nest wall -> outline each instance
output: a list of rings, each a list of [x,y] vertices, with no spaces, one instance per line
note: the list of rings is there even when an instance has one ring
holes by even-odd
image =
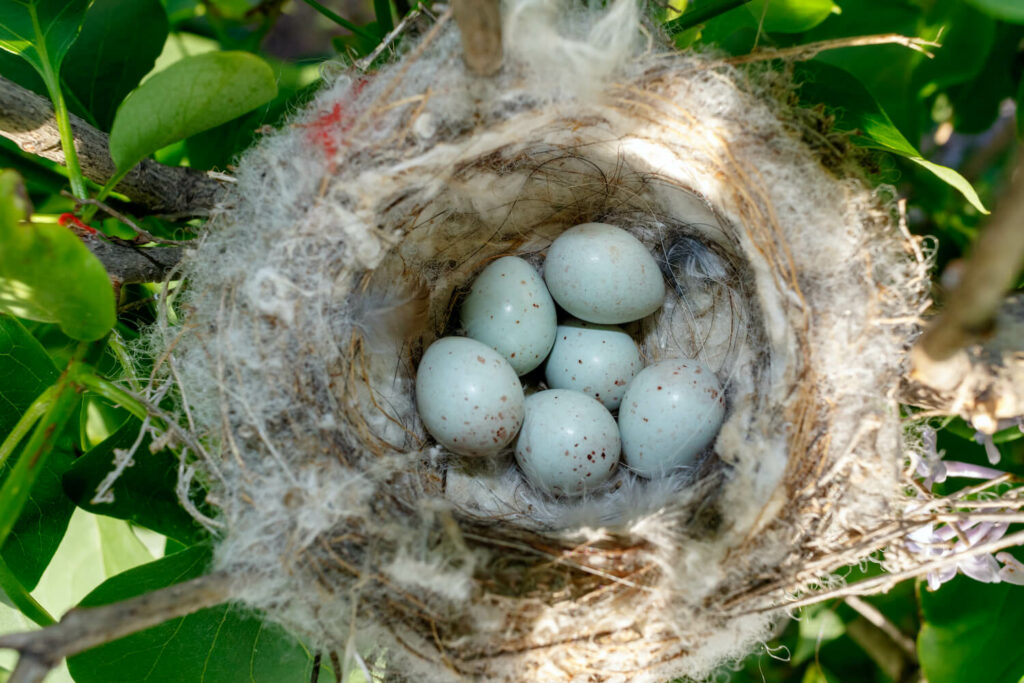
[[[670,55],[646,43],[635,4],[619,1],[603,12],[569,13],[550,2],[516,0],[505,5],[506,64],[499,76],[483,79],[465,73],[455,28],[443,19],[399,60],[370,77],[342,71],[290,125],[267,137],[240,161],[236,192],[187,262],[186,326],[152,338],[181,389],[181,411],[210,447],[188,457],[184,478],[201,477],[216,508],[217,567],[238,576],[238,597],[351,663],[380,660],[394,680],[663,680],[680,675],[703,676],[766,637],[784,596],[830,577],[843,550],[900,512],[903,437],[893,396],[924,294],[925,269],[897,228],[890,196],[870,188],[850,164],[826,169],[780,92],[778,73],[761,71],[759,84],[709,55]],[[432,442],[417,418],[413,392],[416,363],[430,341],[457,330],[456,305],[475,274],[494,258],[514,253],[541,265],[547,245],[565,229],[587,220],[620,224],[651,248],[670,286],[660,313],[630,327],[646,359],[700,358],[724,385],[729,413],[718,437],[697,467],[651,482],[621,470],[606,487],[579,500],[554,500],[531,490],[507,455],[481,462],[454,457]]]

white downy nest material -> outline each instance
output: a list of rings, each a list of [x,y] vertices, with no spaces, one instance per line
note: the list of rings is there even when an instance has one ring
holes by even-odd
[[[505,67],[495,78],[477,78],[465,72],[454,22],[441,22],[399,61],[369,77],[342,72],[290,125],[267,137],[241,160],[232,208],[215,218],[187,266],[186,326],[157,343],[175,371],[184,407],[210,453],[188,464],[204,478],[219,514],[216,567],[239,576],[237,596],[349,662],[382,662],[390,680],[662,681],[679,675],[703,676],[764,640],[786,597],[831,580],[828,573],[875,550],[869,533],[899,516],[904,448],[894,393],[924,294],[926,266],[897,229],[891,199],[869,188],[854,170],[826,169],[788,108],[747,76],[707,56],[674,54],[651,47],[632,3],[620,1],[604,11],[570,14],[543,0],[512,0],[505,6]],[[632,328],[648,360],[697,356],[717,371],[727,391],[728,420],[698,468],[657,482],[621,472],[606,489],[578,501],[551,500],[530,490],[508,457],[470,463],[444,452],[426,435],[413,407],[416,362],[430,341],[459,330],[451,312],[476,272],[499,255],[520,254],[538,264],[559,232],[586,220],[619,224],[642,240],[662,263],[670,291],[660,314]]]

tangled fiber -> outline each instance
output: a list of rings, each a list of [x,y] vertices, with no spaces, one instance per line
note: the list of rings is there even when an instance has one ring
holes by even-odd
[[[158,331],[151,340],[179,389],[181,415],[198,437],[182,464],[182,491],[195,476],[207,486],[217,515],[202,520],[218,534],[215,565],[239,578],[236,596],[353,665],[378,662],[390,680],[662,681],[680,675],[701,677],[765,639],[787,600],[833,584],[832,571],[868,556],[905,533],[907,447],[894,396],[925,297],[927,260],[898,226],[892,192],[869,187],[852,161],[823,162],[780,74],[763,68],[741,72],[708,55],[663,52],[643,27],[635,3],[621,0],[602,10],[568,11],[550,0],[510,0],[504,8],[505,67],[497,77],[477,78],[463,68],[457,31],[444,17],[397,61],[369,77],[342,70],[286,128],[267,136],[241,160],[231,207],[216,216],[186,267],[185,326]],[[424,431],[414,410],[413,385],[417,361],[432,340],[457,331],[457,305],[473,276],[496,257],[515,253],[540,265],[548,244],[565,229],[588,220],[622,225],[650,248],[670,285],[662,311],[630,327],[646,359],[699,358],[719,375],[729,408],[719,436],[695,468],[655,481],[640,479],[623,469],[606,487],[578,500],[551,499],[532,490],[507,456],[481,462],[446,454]]]

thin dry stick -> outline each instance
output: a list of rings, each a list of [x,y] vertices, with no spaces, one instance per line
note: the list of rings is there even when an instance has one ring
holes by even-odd
[[[411,24],[422,12],[422,8],[417,7],[408,13],[391,32],[389,32],[375,49],[367,56],[355,62],[355,67],[364,73],[388,46],[411,25]]]
[[[917,662],[916,646],[913,640],[896,627],[882,612],[869,603],[856,596],[848,596],[844,601],[868,621],[888,636],[912,662]]]
[[[806,597],[779,604],[774,601],[768,605],[741,610],[739,613],[752,613],[771,612],[782,608],[791,609],[821,602],[826,600],[853,595],[868,595],[884,592],[903,580],[920,577],[934,571],[955,565],[961,561],[984,554],[991,554],[1003,549],[1024,544],[1024,531],[1005,536],[1001,539],[977,545],[966,550],[905,570],[889,574],[884,574],[835,589],[810,594]]]
[[[230,577],[223,573],[214,573],[107,606],[74,609],[63,617],[59,623],[40,630],[16,633],[0,636],[0,648],[16,649],[20,654],[19,662],[7,683],[38,683],[55,666],[65,658],[162,623],[210,607],[224,603],[232,598]]]
[[[811,59],[821,52],[840,48],[890,44],[898,44],[919,52],[930,58],[935,56],[926,48],[931,47],[940,47],[941,43],[897,34],[880,34],[820,41],[782,49],[765,49],[752,53],[722,60],[722,62],[735,65],[778,59],[785,59],[802,61]]]
[[[453,13],[461,35],[464,61],[471,72],[481,76],[488,76],[494,74],[501,68],[503,55],[500,8],[498,0],[453,0],[452,5]]]
[[[173,240],[156,237],[140,226],[130,218],[100,200],[88,198],[78,198],[66,190],[62,190],[61,195],[74,200],[79,205],[92,205],[97,207],[130,228],[138,237],[133,241],[137,244],[155,243],[169,245],[179,245],[192,244],[193,240]]]

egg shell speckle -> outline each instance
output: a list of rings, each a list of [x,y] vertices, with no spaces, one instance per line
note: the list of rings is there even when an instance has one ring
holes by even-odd
[[[524,419],[524,395],[522,386],[514,370],[504,357],[482,342],[462,337],[445,337],[434,342],[423,355],[418,368],[415,389],[419,416],[428,432],[442,445],[452,452],[464,455],[490,455],[498,452],[509,444],[519,431]]]
[[[674,469],[692,465],[698,456],[716,437],[725,416],[725,397],[718,379],[710,369],[695,360],[667,360],[649,366],[640,372],[627,387],[618,415],[624,462],[639,475],[648,478],[665,474]]]
[[[529,262],[509,255],[492,262],[478,275],[461,307],[460,318],[467,335],[492,347],[506,358],[520,376],[541,365],[555,341],[556,313],[554,303],[541,277]]]
[[[600,485],[611,476],[618,464],[620,452],[620,439],[616,423],[609,411],[598,401],[582,393],[563,389],[552,389],[532,395],[526,400],[526,415],[522,430],[516,443],[515,456],[527,479],[537,489],[553,495],[578,496]]]
[[[553,388],[568,389],[579,391],[598,400],[609,410],[617,410],[628,384],[643,366],[639,350],[635,342],[621,327],[595,324],[576,320],[570,320],[558,325],[554,345],[545,367],[545,374],[548,385]]]
[[[657,263],[642,243],[622,228],[602,223],[586,223],[571,228],[558,237],[549,248],[544,267],[544,278],[553,299],[572,315],[584,321],[603,324],[616,324],[636,320],[651,314],[661,306],[665,297],[665,283]]]

